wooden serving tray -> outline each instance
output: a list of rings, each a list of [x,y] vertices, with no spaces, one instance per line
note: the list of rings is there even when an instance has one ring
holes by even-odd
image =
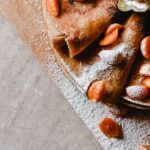
[[[107,107],[101,103],[95,104],[88,101],[85,93],[80,91],[80,90],[69,78],[62,70],[59,65],[53,51],[51,50],[48,38],[47,33],[45,22],[42,11],[42,0],[15,0],[11,1],[3,0],[0,3],[0,10],[6,17],[14,26],[22,38],[33,50],[33,54],[37,57],[38,61],[42,64],[58,87],[62,92],[66,98],[79,115],[81,118],[93,133],[102,146],[107,150],[114,150],[118,149],[124,150],[124,149],[128,150],[135,149],[139,143],[144,143],[146,138],[149,133],[150,135],[149,124],[150,124],[149,113],[140,114],[136,112],[125,118],[124,119],[119,117],[117,118],[110,113]],[[122,127],[123,132],[125,137],[121,140],[115,139],[109,139],[102,134],[99,130],[97,126],[100,120],[105,117],[110,117],[118,121]]]

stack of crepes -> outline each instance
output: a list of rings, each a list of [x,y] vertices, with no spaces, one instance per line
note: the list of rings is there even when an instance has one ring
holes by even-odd
[[[148,4],[143,1],[132,3],[127,2],[129,1],[107,0],[96,0],[92,1],[88,0],[64,0],[60,1],[56,0],[43,0],[43,11],[47,25],[47,29],[51,45],[62,68],[72,81],[76,83],[81,89],[86,92],[89,99],[96,101],[103,99],[104,102],[116,102],[125,87],[128,78],[132,68],[132,66],[139,51],[141,42],[144,37],[147,27],[146,27],[149,16],[148,8]],[[134,12],[134,11],[127,12],[123,12],[118,9],[125,9],[122,11],[127,11],[132,9],[135,10],[135,7],[137,8],[143,13]],[[130,7],[126,6],[131,4]],[[94,85],[91,84],[94,82]],[[131,6],[135,4],[135,6]]]

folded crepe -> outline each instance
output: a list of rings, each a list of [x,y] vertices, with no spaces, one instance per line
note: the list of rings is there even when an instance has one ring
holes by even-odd
[[[150,61],[149,59],[144,57],[145,56],[141,55],[146,53],[141,53],[143,52],[141,48],[141,52],[137,55],[136,60],[132,68],[133,68],[128,79],[128,81],[124,90],[122,94],[122,98],[123,96],[122,102],[128,103],[126,104],[131,104],[134,106],[140,106],[140,108],[144,106],[150,106],[150,92],[146,92],[150,90],[146,90],[145,86],[149,88],[150,86]],[[150,17],[148,13],[146,17],[144,15],[146,21],[145,34],[146,37],[149,37],[150,29],[149,27],[150,25],[149,19]],[[141,44],[143,43],[142,41]],[[142,46],[141,47],[142,49]]]
[[[149,89],[150,79],[150,60],[147,60],[142,57],[140,53],[133,67],[134,69],[131,74],[123,94],[122,98],[128,101],[128,102],[140,105],[142,104],[143,105],[148,104],[150,107],[150,92],[142,93],[141,91],[142,91],[142,87],[148,86]],[[144,95],[139,95],[141,93]],[[137,94],[138,92],[138,95],[136,95]],[[124,101],[123,99],[122,101]],[[141,86],[141,89],[140,88]]]
[[[133,64],[138,51],[139,51],[140,44],[142,39],[144,35],[144,27],[145,21],[143,16],[135,13],[130,17],[125,25],[125,28],[120,36],[119,40],[111,46],[107,46],[102,49],[99,53],[100,58],[99,63],[100,64],[96,67],[99,68],[97,75],[91,80],[97,79],[106,81],[107,88],[106,89],[106,94],[104,98],[104,101],[108,103],[115,103],[116,101],[119,97],[126,83]]]
[[[58,17],[54,17],[50,14],[46,8],[46,0],[43,0],[43,12],[47,23],[48,31],[49,36],[52,48],[54,49],[58,49],[63,46],[67,45],[69,51],[70,57],[73,57],[79,54],[83,51],[94,41],[99,37],[101,33],[105,30],[112,20],[112,19],[117,12],[117,6],[118,0],[100,0],[84,2],[84,3],[75,2],[71,5],[68,0],[63,0],[61,7],[61,12],[59,16]]]
[[[107,86],[106,89],[106,93],[104,98],[104,102],[109,103],[114,103],[118,100],[125,85],[133,64],[135,60],[135,58],[139,50],[140,45],[141,41],[142,40],[144,35],[145,17],[142,15],[134,13],[130,17],[125,25],[125,29],[123,31],[120,35],[119,39],[113,44],[109,46],[102,47],[97,45],[97,43],[96,43],[87,49],[86,53],[84,53],[77,58],[72,59],[70,58],[66,55],[61,50],[56,52],[56,57],[61,67],[64,71],[68,78],[75,83],[81,92],[86,92],[90,84],[95,80],[103,80],[105,81]]]

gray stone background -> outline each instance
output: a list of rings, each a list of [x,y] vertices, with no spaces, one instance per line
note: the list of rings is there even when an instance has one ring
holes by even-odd
[[[100,150],[100,146],[89,130],[87,128],[74,111],[69,104],[58,90],[46,73],[33,56],[31,50],[26,47],[25,43],[19,38],[17,34],[14,30],[4,18],[0,14],[0,150]]]

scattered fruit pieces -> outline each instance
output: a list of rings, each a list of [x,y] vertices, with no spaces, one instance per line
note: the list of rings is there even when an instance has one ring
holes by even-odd
[[[118,29],[115,29],[114,31],[104,37],[105,38],[101,40],[99,44],[101,46],[105,46],[113,44],[118,38],[119,33]]]
[[[87,95],[90,100],[94,102],[98,102],[102,100],[105,94],[106,90],[106,85],[105,81],[101,81],[95,80],[97,81],[93,81],[90,85],[87,92]]]
[[[143,85],[132,85],[134,86],[130,86],[126,88],[126,92],[129,97],[134,100],[143,100],[148,96],[149,92],[149,88],[147,86]]]
[[[59,0],[46,0],[46,3],[47,11],[50,12],[51,15],[55,17],[57,17],[59,15],[60,11],[60,5]]]
[[[143,64],[140,69],[139,72],[140,74],[146,76],[150,76],[150,63],[145,63],[147,64]]]
[[[105,46],[113,44],[118,38],[120,29],[123,29],[124,27],[124,26],[117,23],[113,23],[115,24],[111,24],[106,31],[105,37],[100,41],[99,45],[101,46]]]
[[[111,138],[112,137],[120,137],[121,133],[121,129],[117,122],[116,122],[110,118],[104,118],[100,124],[99,125],[100,130],[107,136]]]
[[[147,37],[146,37],[142,40],[141,45],[141,50],[142,54],[146,59],[150,59],[150,36],[149,36]]]
[[[104,35],[109,35],[111,33],[115,30],[118,29],[119,30],[124,28],[124,26],[120,24],[116,23],[112,24],[111,24],[106,31],[106,34]]]
[[[150,87],[150,77],[147,77],[143,82],[143,84],[147,86],[149,89]]]

